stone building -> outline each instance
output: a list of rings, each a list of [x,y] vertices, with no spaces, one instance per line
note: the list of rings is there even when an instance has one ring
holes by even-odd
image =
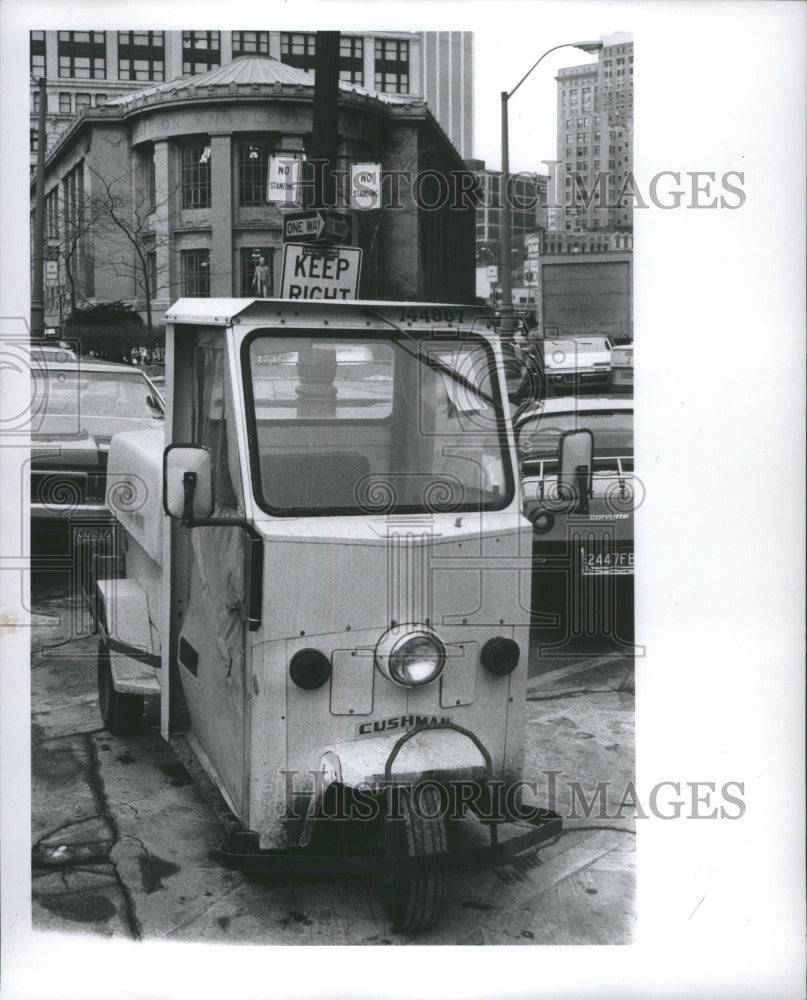
[[[124,300],[158,323],[165,309],[181,295],[250,296],[257,292],[253,280],[262,257],[268,270],[262,291],[278,296],[280,288],[284,214],[303,205],[266,202],[270,157],[302,162],[310,150],[314,88],[311,74],[267,56],[240,58],[207,73],[153,85],[88,109],[62,134],[46,158],[46,240],[54,256],[58,250],[60,278],[66,308],[84,302]],[[382,164],[382,207],[352,212],[353,242],[363,248],[361,297],[414,300],[473,301],[475,209],[470,198],[459,197],[467,174],[463,161],[422,100],[405,95],[370,91],[344,80],[340,84],[338,119],[338,167],[344,178],[353,162]],[[56,324],[58,303],[52,288],[46,304],[46,323]]]
[[[206,73],[245,55],[267,55],[314,75],[316,63],[316,34],[311,32],[174,30],[84,31],[34,31],[30,40],[31,104],[30,138],[32,167],[36,161],[39,92],[36,81],[43,76],[47,82],[47,139],[48,149],[81,111],[147,85]],[[424,99],[458,151],[467,159],[473,152],[473,32],[344,31],[340,40],[340,75],[343,80],[381,92],[404,94]]]

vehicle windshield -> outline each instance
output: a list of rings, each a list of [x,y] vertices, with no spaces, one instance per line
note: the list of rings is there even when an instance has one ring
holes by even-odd
[[[447,512],[505,508],[513,498],[513,482],[491,348],[480,336],[423,340],[376,333],[372,338],[346,334],[274,336],[258,332],[245,346],[248,409],[252,438],[253,477],[261,506],[272,514]]]
[[[522,462],[534,460],[553,461],[557,459],[560,435],[566,432],[586,428],[592,431],[594,443],[594,460],[612,457],[628,458],[633,456],[633,419],[631,410],[600,409],[589,411],[584,410],[542,413],[526,420],[518,432],[520,458]]]
[[[95,371],[83,369],[66,369],[60,366],[49,366],[42,370],[32,369],[33,412],[32,431],[39,434],[76,434],[87,432],[97,437],[106,438],[119,431],[141,426],[163,417],[163,411],[150,384],[139,372]]]

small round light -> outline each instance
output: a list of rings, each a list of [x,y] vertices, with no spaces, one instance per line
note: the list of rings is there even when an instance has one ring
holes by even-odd
[[[294,653],[290,663],[289,670],[292,681],[299,687],[305,690],[313,690],[320,687],[328,681],[331,673],[331,667],[329,659],[321,652],[312,648],[307,648]]]
[[[408,628],[396,627],[388,631],[380,640],[376,649],[376,662],[382,673],[395,683],[408,687],[416,687],[429,684],[440,676],[445,663],[445,646],[436,634],[423,627],[415,626]]]
[[[514,640],[498,636],[490,639],[483,645],[480,655],[480,659],[484,667],[491,672],[499,676],[503,676],[513,671],[519,662],[520,652],[518,644]]]

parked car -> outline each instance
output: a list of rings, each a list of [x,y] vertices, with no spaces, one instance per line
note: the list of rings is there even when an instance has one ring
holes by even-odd
[[[77,360],[77,355],[71,347],[55,342],[33,342],[30,347],[32,366],[38,367],[43,364],[54,363],[58,364],[70,360]]]
[[[584,336],[572,338],[543,340],[543,363],[546,381],[547,391],[553,393],[565,393],[582,389],[594,388],[607,390],[611,382],[611,343],[607,337],[599,336]]]
[[[598,396],[552,397],[530,406],[516,421],[521,475],[524,489],[524,512],[534,525],[533,558],[535,609],[564,618],[568,633],[607,633],[632,642],[632,614],[634,559],[634,509],[641,500],[641,486],[634,476],[633,447],[633,403],[628,397]],[[584,489],[575,489],[559,479],[560,443],[565,434],[585,428],[593,438],[590,466],[579,478],[587,484]]]
[[[632,391],[634,378],[633,373],[633,355],[634,349],[632,344],[622,344],[613,346],[611,354],[612,362],[612,389],[617,390],[623,390]]]
[[[124,365],[77,358],[72,353],[63,357],[43,358],[38,364],[32,354],[32,397],[31,420],[32,461],[31,470],[31,518],[36,531],[77,523],[102,523],[112,521],[105,503],[107,457],[111,436],[119,431],[155,426],[164,420],[163,400],[153,383],[140,369]]]

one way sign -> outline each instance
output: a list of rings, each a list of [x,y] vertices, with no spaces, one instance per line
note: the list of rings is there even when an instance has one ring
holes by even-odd
[[[328,210],[310,210],[312,211],[288,213],[284,216],[284,242],[331,242],[341,244],[349,242],[352,232],[352,225],[350,216]]]

